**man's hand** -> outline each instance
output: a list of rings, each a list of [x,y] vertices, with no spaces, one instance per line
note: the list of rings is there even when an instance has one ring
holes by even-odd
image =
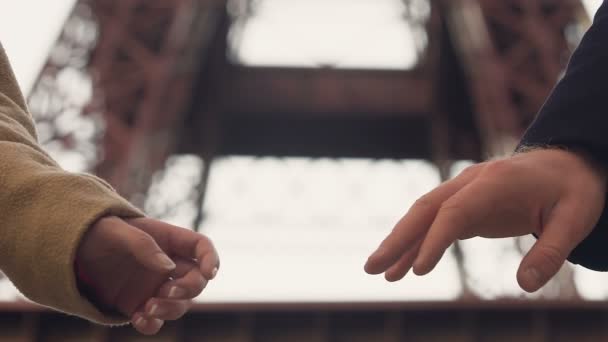
[[[371,274],[385,273],[387,281],[401,280],[412,267],[415,274],[424,276],[434,268],[446,250],[454,241],[476,237],[496,238],[520,236],[535,233],[539,239],[521,262],[516,278],[522,288],[530,293],[538,290],[556,274],[570,253],[591,231],[599,219],[603,209],[606,193],[606,173],[578,154],[559,150],[537,150],[504,159],[475,165],[467,169],[457,177],[444,183],[419,199],[367,261],[364,269]]]
[[[130,219],[125,221],[116,217],[106,217],[96,222],[85,235],[79,247],[76,258],[79,267],[85,272],[95,294],[96,300],[106,308],[113,310],[130,318],[135,329],[144,334],[154,334],[159,331],[165,320],[175,320],[184,315],[190,307],[192,299],[201,293],[208,281],[214,278],[219,268],[219,257],[209,239],[204,236],[183,228],[176,227],[163,222],[147,218]]]

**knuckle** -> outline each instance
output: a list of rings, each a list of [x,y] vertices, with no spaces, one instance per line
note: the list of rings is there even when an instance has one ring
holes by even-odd
[[[212,241],[206,236],[201,234],[199,240],[199,244],[202,244],[208,248],[206,249],[212,250],[214,249],[214,245]]]
[[[155,242],[153,238],[147,234],[143,233],[141,234],[137,234],[137,236],[135,236],[134,240],[137,244],[144,245],[148,245]]]
[[[468,175],[472,173],[476,173],[477,172],[485,166],[487,164],[484,162],[482,163],[480,163],[468,166],[461,172],[461,175]]]
[[[474,220],[473,216],[468,212],[461,202],[453,199],[449,199],[440,206],[437,217],[440,217],[447,222],[456,227],[460,230],[464,230],[472,225]]]
[[[209,253],[209,251],[213,251],[214,247],[212,241],[206,236],[201,234],[197,234],[194,238],[196,242],[196,248],[200,251],[204,252],[205,253]]]
[[[493,176],[509,175],[513,173],[515,166],[510,160],[506,159],[500,159],[502,160],[497,160],[486,164],[483,171],[485,174],[489,174]]]
[[[137,231],[137,232],[132,238],[132,243],[136,248],[149,249],[153,247],[156,251],[156,242],[151,236],[146,233],[141,231]]]
[[[425,210],[433,207],[433,202],[431,199],[429,194],[425,194],[416,200],[412,206],[413,208]]]
[[[202,293],[207,284],[207,280],[201,275],[200,275],[199,279],[198,279],[192,283],[190,287],[192,296],[193,297],[197,296]]]
[[[544,245],[539,245],[537,249],[537,253],[541,259],[543,263],[546,263],[553,270],[557,271],[562,265],[566,257],[565,253],[559,248],[555,246],[543,244]]]
[[[463,208],[462,204],[461,204],[456,201],[450,199],[441,204],[438,214],[439,215],[451,217],[458,216],[462,216],[463,214]]]

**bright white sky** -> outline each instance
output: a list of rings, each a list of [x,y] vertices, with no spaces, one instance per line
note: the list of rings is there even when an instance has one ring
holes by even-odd
[[[239,49],[239,56],[245,64],[258,65],[284,65],[352,67],[403,69],[413,66],[416,61],[416,51],[412,44],[413,38],[409,25],[402,17],[404,6],[401,0],[266,0],[261,3],[255,16],[247,22],[246,30]]]
[[[223,269],[221,275],[207,293],[207,300],[223,301],[314,300],[372,300],[453,299],[461,292],[453,258],[448,257],[431,277],[421,278],[410,277],[403,283],[388,285],[379,278],[372,278],[363,274],[362,267],[366,255],[390,228],[392,224],[417,197],[437,184],[437,174],[429,165],[416,161],[402,162],[278,160],[255,161],[250,159],[233,158],[216,162],[209,191],[208,217],[204,227],[223,253]],[[247,62],[254,64],[297,64],[333,63],[345,66],[371,66],[406,67],[413,59],[413,49],[406,44],[409,33],[403,22],[391,14],[391,6],[400,6],[397,0],[266,0],[274,9],[267,10],[264,19],[274,23],[288,20],[290,25],[280,32],[258,20],[252,22],[240,53]],[[75,0],[0,0],[0,38],[11,60],[19,81],[26,92],[30,89]],[[476,253],[470,260],[478,290],[491,297],[498,294],[520,294],[513,277],[520,256],[503,252],[513,248],[510,241],[476,240],[464,253]],[[605,276],[577,269],[578,287],[588,299],[603,299],[608,295]],[[341,15],[345,20],[339,25],[304,5],[323,1],[330,15]],[[13,298],[14,292],[9,284],[0,282],[0,298]],[[599,6],[602,0],[587,0],[591,13]],[[175,183],[162,193],[167,197],[175,192]],[[186,173],[197,169],[191,165],[179,169]],[[374,47],[365,51],[358,50],[360,44]],[[312,29],[308,24],[313,16],[316,24]],[[359,17],[365,17],[368,22],[362,26]],[[281,52],[268,48],[282,46]],[[330,285],[322,279],[334,279]],[[242,181],[256,178],[256,183]],[[179,181],[185,177],[170,177]],[[356,185],[374,184],[366,187]]]
[[[266,0],[265,18],[276,24],[280,24],[282,20],[288,20],[290,25],[284,30],[275,30],[271,27],[261,25],[259,20],[254,20],[249,27],[251,38],[243,41],[244,56],[247,62],[254,64],[298,64],[335,63],[345,66],[355,66],[359,65],[372,66],[377,65],[396,68],[406,67],[414,61],[414,52],[407,44],[410,33],[397,15],[391,15],[392,11],[399,6],[399,0],[336,0],[332,1],[318,0]],[[76,0],[0,0],[0,40],[7,51],[20,84],[27,93],[33,84],[50,48],[55,40],[67,15],[74,4]],[[590,12],[594,13],[602,0],[584,0]],[[321,13],[313,10],[312,2],[323,2],[329,9]],[[351,52],[362,43],[370,48],[363,51],[357,48],[357,55]],[[278,45],[282,46],[281,51],[269,51],[268,47]],[[336,15],[343,19],[341,25],[335,25]],[[370,18],[362,25],[358,18],[363,17]],[[404,30],[394,30],[402,26]],[[310,25],[311,19],[316,25]],[[334,44],[337,39],[341,44]]]
[[[27,93],[35,81],[38,73],[45,62],[48,51],[55,41],[67,16],[74,5],[75,0],[0,0],[0,40],[8,54],[18,79],[23,89]]]

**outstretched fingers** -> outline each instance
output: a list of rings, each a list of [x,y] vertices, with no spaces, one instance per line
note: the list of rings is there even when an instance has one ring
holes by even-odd
[[[398,261],[391,266],[385,273],[385,279],[390,282],[394,282],[403,279],[410,270],[418,254],[419,248],[421,244],[421,241],[419,241],[414,248],[411,249],[401,256]]]
[[[429,273],[435,267],[442,257],[447,249],[457,240],[474,234],[475,229],[481,222],[484,216],[492,210],[492,204],[494,201],[490,198],[495,196],[495,190],[486,184],[479,182],[473,182],[464,187],[456,194],[442,204],[420,247],[419,253],[413,265],[414,273],[418,275],[424,275]]]
[[[410,209],[407,213],[396,225],[392,231],[384,240],[373,254],[369,258],[365,266],[365,271],[371,274],[377,274],[382,273],[398,262],[404,254],[409,253],[417,247],[417,242],[423,239],[434,220],[442,204],[474,179],[480,170],[481,163],[468,169],[457,177],[444,183],[432,191],[420,198]],[[407,265],[406,260],[401,263]],[[396,270],[395,277],[399,275]],[[392,274],[388,277],[392,278]]]

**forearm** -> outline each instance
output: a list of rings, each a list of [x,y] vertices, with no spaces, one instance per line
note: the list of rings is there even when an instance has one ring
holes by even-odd
[[[73,265],[77,247],[82,236],[96,219],[105,215],[116,215],[124,217],[141,216],[140,212],[119,196],[105,183],[91,175],[75,174],[64,171],[38,145],[33,122],[28,112],[5,55],[0,47],[0,215],[0,268],[25,296],[43,305],[101,322],[116,322],[110,317],[104,316],[82,297],[77,289]]]

